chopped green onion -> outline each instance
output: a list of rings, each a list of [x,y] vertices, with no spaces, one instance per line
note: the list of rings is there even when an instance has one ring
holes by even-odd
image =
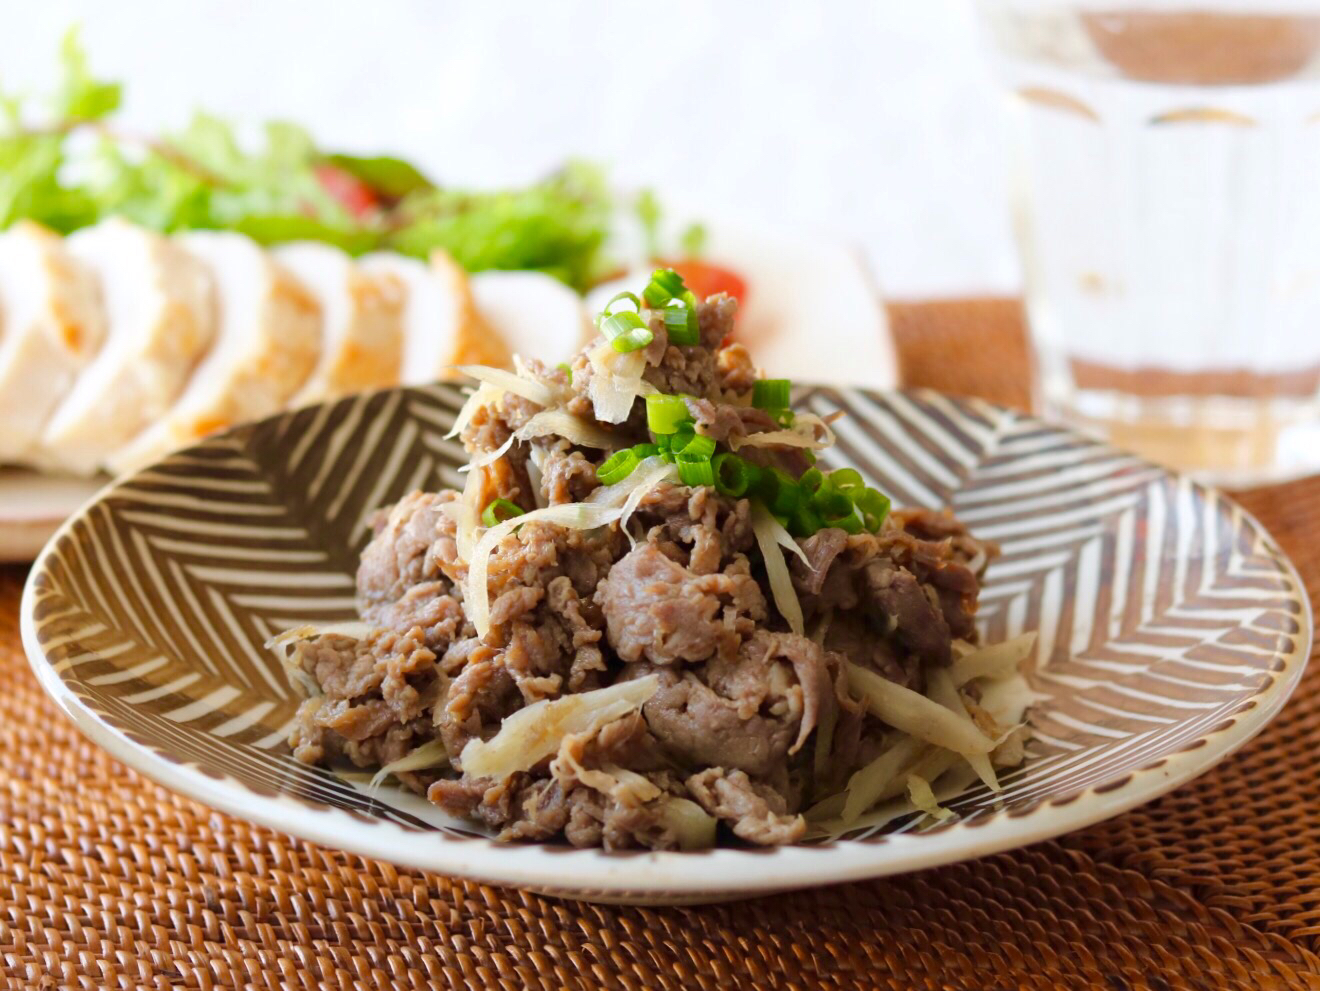
[[[680,275],[672,269],[655,269],[650,282],[644,290],[642,295],[648,306],[654,309],[665,305],[669,300],[679,296],[687,289]]]
[[[670,449],[676,454],[681,453],[686,456],[708,459],[715,453],[716,443],[712,438],[702,435],[696,434],[690,425],[684,424],[671,436]]]
[[[830,473],[830,480],[839,491],[852,493],[855,489],[858,493],[866,488],[862,475],[857,470],[850,468],[841,468]]]
[[[827,484],[810,498],[811,505],[824,517],[828,519],[844,517],[854,511],[854,501],[846,494],[836,489],[831,485]]]
[[[573,374],[571,366],[566,362],[561,362],[556,367],[564,372],[567,377],[569,386],[572,386]]]
[[[646,396],[647,420],[649,430],[658,435],[673,434],[679,427],[690,419],[686,404],[681,397],[659,394],[654,394]]]
[[[753,405],[764,410],[778,410],[787,408],[790,402],[791,382],[787,379],[763,379],[755,382],[753,390]]]
[[[787,528],[793,537],[809,537],[826,525],[818,514],[811,507],[801,504],[789,517]]]
[[[498,498],[491,501],[485,508],[481,516],[482,523],[487,527],[493,527],[507,520],[524,514],[524,510],[509,500],[502,498]]]
[[[773,412],[773,416],[779,426],[786,429],[794,426],[796,418],[795,414],[792,410],[786,409],[781,409]]]
[[[855,504],[862,516],[863,524],[868,531],[874,533],[879,531],[887,516],[891,505],[890,499],[884,494],[873,488],[868,487],[854,499]]]
[[[666,330],[672,343],[683,345],[694,345],[700,342],[699,321],[694,294],[686,290],[681,297],[669,300],[663,307],[663,314]]]
[[[641,460],[634,448],[620,450],[614,454],[601,465],[596,470],[598,480],[605,485],[610,485],[622,480],[632,473]]]
[[[694,486],[708,486],[714,484],[714,474],[711,462],[708,457],[691,457],[686,451],[677,455],[677,467],[680,479],[685,485]]]
[[[796,482],[785,472],[778,468],[770,468],[762,472],[757,489],[757,494],[768,509],[776,516],[788,516],[797,508],[801,501],[801,493]]]
[[[715,478],[714,484],[718,492],[724,495],[736,498],[746,495],[749,489],[754,487],[759,478],[759,470],[735,454],[725,452],[714,456],[712,463]]]
[[[863,519],[858,515],[858,511],[854,508],[848,514],[837,517],[826,517],[822,525],[826,527],[843,529],[850,534],[860,534],[864,527]]]
[[[621,353],[627,353],[639,350],[652,343],[653,335],[640,315],[632,311],[624,310],[614,314],[602,314],[599,326],[601,331],[612,343],[615,350]]]
[[[798,484],[804,496],[809,498],[814,496],[821,488],[825,481],[825,477],[822,472],[815,468],[811,468],[802,474],[798,480]]]
[[[690,422],[684,422],[678,426],[668,438],[668,448],[676,454],[683,450],[696,435],[694,425]]]
[[[662,453],[662,449],[659,444],[651,443],[641,443],[633,446],[632,450],[636,453],[639,459],[644,459],[648,457],[657,456]]]
[[[613,313],[613,308],[615,304],[621,300],[626,300],[632,303],[633,307],[633,312],[640,313],[642,306],[641,301],[637,295],[630,292],[625,291],[615,294],[605,305],[602,312],[607,315]]]

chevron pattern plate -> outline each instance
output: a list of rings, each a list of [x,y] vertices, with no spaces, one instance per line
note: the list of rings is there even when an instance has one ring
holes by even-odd
[[[1211,767],[1258,731],[1288,697],[1308,656],[1312,624],[1306,597],[1290,564],[1259,525],[1227,498],[1121,452],[1017,412],[929,393],[807,389],[797,404],[820,413],[843,409],[834,461],[855,465],[903,505],[950,506],[979,534],[1000,541],[1005,554],[991,568],[980,619],[990,643],[1030,629],[1040,633],[1028,680],[1040,698],[1029,716],[1035,732],[1026,764],[1005,776],[999,796],[976,787],[950,803],[954,818],[938,825],[908,816],[828,844],[765,851],[728,848],[697,854],[618,854],[532,846],[503,846],[415,797],[295,762],[283,740],[298,697],[262,642],[283,628],[353,616],[353,575],[372,511],[412,490],[458,484],[462,449],[443,438],[463,397],[449,386],[389,390],[285,414],[213,439],[114,485],[61,529],[32,570],[23,610],[25,645],[43,686],[92,739],[151,778],[207,804],[316,842],[407,865],[572,896],[624,901],[699,902],[905,871],[1011,848],[1092,823],[1155,797]]]

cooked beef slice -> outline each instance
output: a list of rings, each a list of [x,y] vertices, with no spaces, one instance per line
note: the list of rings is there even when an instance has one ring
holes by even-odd
[[[716,361],[718,382],[722,393],[727,397],[735,396],[746,399],[752,391],[757,377],[756,367],[747,348],[740,343],[729,343],[718,349]]]
[[[472,629],[463,612],[461,602],[450,593],[454,587],[446,580],[422,582],[409,587],[399,599],[364,611],[364,618],[383,629],[403,634],[414,629],[419,630],[426,646],[443,651],[453,640],[472,633]]]
[[[312,677],[324,694],[306,700],[299,709],[292,741],[295,757],[312,763],[330,756],[345,756],[360,766],[391,761],[409,751],[419,734],[426,734],[427,710],[436,703],[439,680],[435,653],[425,645],[417,629],[404,634],[381,631],[362,641],[339,635],[324,635],[295,645],[292,662]]]
[[[439,562],[430,551],[446,529],[452,534],[453,524],[441,507],[458,499],[457,493],[449,491],[431,494],[418,491],[409,494],[392,507],[376,512],[370,522],[374,536],[361,555],[356,580],[360,613],[370,620],[372,610],[393,603],[414,585],[441,577]]]
[[[580,450],[574,450],[568,440],[560,439],[549,442],[539,439],[533,442],[541,452],[541,492],[547,505],[557,505],[585,500],[599,485],[596,473],[596,466]]]
[[[653,735],[678,764],[693,767],[720,766],[741,769],[757,777],[768,775],[786,760],[792,747],[810,732],[813,721],[803,733],[804,721],[816,719],[822,704],[833,704],[832,698],[822,703],[823,661],[819,647],[803,648],[796,637],[789,643],[771,638],[793,636],[761,632],[733,658],[718,658],[701,667],[681,671],[672,666],[636,665],[636,674],[656,673],[659,688],[643,706],[643,713]],[[805,686],[798,676],[799,669],[808,680]]]
[[[605,617],[608,642],[621,659],[631,662],[643,659],[659,664],[703,660],[715,654],[736,654],[739,645],[766,616],[765,598],[743,559],[721,573],[698,575],[668,557],[652,543],[639,544],[612,567],[595,595]]]
[[[798,542],[806,558],[805,562],[794,554],[789,559],[790,570],[796,589],[810,596],[818,596],[835,560],[847,545],[848,535],[844,530],[836,528],[825,528]]]
[[[756,786],[742,770],[729,771],[717,765],[687,778],[686,785],[694,800],[714,816],[730,825],[734,834],[745,841],[759,845],[779,845],[796,842],[806,833],[806,822],[801,816],[786,814],[782,797],[772,789]]]

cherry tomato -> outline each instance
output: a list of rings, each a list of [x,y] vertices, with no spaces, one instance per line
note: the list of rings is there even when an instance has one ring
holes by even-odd
[[[315,176],[323,189],[355,218],[361,218],[377,210],[381,204],[369,186],[360,179],[343,169],[329,163],[322,163],[314,167]]]
[[[688,288],[701,300],[716,293],[725,292],[740,301],[745,300],[747,292],[746,282],[741,276],[729,269],[699,260],[684,260],[680,261],[663,261],[656,263],[674,269],[683,279]]]

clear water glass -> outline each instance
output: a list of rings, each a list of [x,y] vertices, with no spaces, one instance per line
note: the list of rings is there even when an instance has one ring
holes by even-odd
[[[1320,471],[1320,3],[1153,2],[1122,6],[1041,0],[980,0],[980,15],[1007,93],[1013,130],[1013,210],[1022,258],[1034,355],[1036,400],[1040,409],[1159,461],[1222,484],[1247,485]]]

